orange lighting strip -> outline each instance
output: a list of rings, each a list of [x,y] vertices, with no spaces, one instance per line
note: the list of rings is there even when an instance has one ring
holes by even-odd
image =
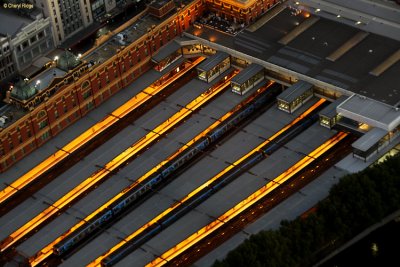
[[[62,148],[57,151],[32,169],[26,173],[0,192],[0,205],[11,197],[20,190],[29,185],[33,181],[39,178],[44,173],[63,160],[68,157],[68,155],[74,152],[90,141],[98,135],[106,130],[118,121],[150,99],[154,95],[160,92],[177,79],[182,76],[204,60],[204,57],[200,57],[192,63],[189,66],[170,78],[161,86],[151,85],[133,97],[127,102],[112,112],[111,115],[106,116],[102,121],[98,122]]]
[[[97,266],[101,266],[101,261],[109,255],[127,243],[148,228],[155,224],[161,219],[168,215],[171,212],[183,205],[195,195],[199,192],[213,183],[241,163],[260,149],[275,139],[279,135],[287,130],[296,123],[314,110],[323,103],[326,101],[322,99],[315,104],[306,111],[268,139],[264,141],[259,145],[227,167],[216,175],[191,192],[183,198],[172,205],[136,231],[123,239],[123,240],[113,247],[108,251],[86,266],[90,267]]]
[[[200,139],[204,137],[216,128],[223,122],[230,118],[235,112],[245,105],[249,103],[258,95],[262,93],[268,89],[273,83],[273,81],[266,86],[258,90],[256,94],[249,98],[244,102],[239,104],[235,108],[224,115],[206,129],[184,145],[173,154],[164,160],[138,179],[132,184],[119,193],[78,223],[71,228],[62,235],[49,244],[29,259],[30,266],[36,266],[41,263],[49,257],[53,252],[53,246],[63,240],[71,233],[89,221],[98,214],[105,210],[113,203],[118,199],[122,197],[125,193],[138,184],[140,184],[147,180],[149,177],[161,169],[164,165],[173,160],[183,152],[189,147]]]
[[[20,240],[40,226],[61,209],[68,207],[69,204],[80,197],[96,184],[106,178],[108,174],[122,166],[131,158],[137,154],[168,131],[205,104],[230,85],[230,80],[237,72],[236,70],[230,77],[226,77],[225,81],[221,85],[212,88],[212,90],[202,94],[158,126],[152,130],[138,141],[109,162],[105,164],[105,166],[97,171],[46,209],[17,230],[4,240],[0,245],[0,251],[2,252]]]
[[[146,265],[146,267],[163,266],[173,259],[186,251],[191,247],[217,230],[222,226],[241,214],[245,210],[263,198],[286,181],[298,173],[328,150],[334,146],[347,136],[347,133],[340,132],[303,158],[291,167],[261,188],[226,212],[218,218],[169,250],[162,254],[162,255]]]

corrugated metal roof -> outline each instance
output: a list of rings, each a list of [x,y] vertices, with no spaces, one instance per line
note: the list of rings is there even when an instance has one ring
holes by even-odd
[[[355,142],[352,145],[352,147],[361,151],[367,151],[386,135],[388,134],[388,132],[382,129],[378,128],[374,128],[365,134]]]
[[[166,58],[173,53],[180,49],[180,45],[173,40],[161,48],[156,54],[152,56],[152,60],[158,63],[162,61],[162,60]]]
[[[344,102],[345,100],[349,98],[349,96],[342,95],[342,96],[337,99],[322,110],[319,113],[320,116],[324,116],[330,118],[332,118],[336,116],[337,112],[336,110],[337,106]]]
[[[313,86],[313,85],[307,82],[303,81],[299,81],[294,84],[281,93],[277,98],[278,99],[289,103],[293,101],[303,94],[307,91],[311,89]]]
[[[337,107],[337,111],[344,116],[357,121],[365,123],[373,127],[378,127],[387,131],[391,131],[400,124],[400,109],[394,107],[377,101],[363,96],[357,95],[353,95],[346,100]]]
[[[232,78],[231,82],[236,83],[241,85],[247,81],[262,70],[264,69],[264,67],[260,65],[253,63],[252,63],[244,69],[238,74],[234,77]]]
[[[229,57],[229,54],[226,53],[221,51],[218,51],[218,52],[207,59],[200,64],[197,68],[198,69],[202,71],[206,71],[206,72],[212,69],[217,65],[224,60]]]

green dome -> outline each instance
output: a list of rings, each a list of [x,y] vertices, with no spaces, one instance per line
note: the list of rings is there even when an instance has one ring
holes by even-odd
[[[65,71],[71,70],[73,69],[81,63],[81,62],[77,56],[76,56],[72,53],[66,50],[58,56],[57,63],[57,67]]]
[[[21,80],[15,84],[11,92],[11,96],[20,100],[26,100],[30,98],[36,94],[37,92],[36,88],[30,84],[24,81]]]

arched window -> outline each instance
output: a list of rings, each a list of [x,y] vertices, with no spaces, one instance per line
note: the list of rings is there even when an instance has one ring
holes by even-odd
[[[42,110],[38,112],[37,117],[39,119],[45,116],[46,114],[47,113],[43,110]]]
[[[87,88],[90,84],[91,83],[87,80],[83,82],[81,86],[82,90],[83,89]]]

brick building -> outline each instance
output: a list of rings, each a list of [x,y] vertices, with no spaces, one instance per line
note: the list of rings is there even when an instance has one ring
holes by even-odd
[[[219,16],[225,19],[233,22],[247,25],[254,21],[258,17],[269,9],[274,5],[281,1],[273,0],[205,0],[205,4],[210,11],[214,12]]]
[[[128,85],[153,66],[150,60],[152,54],[169,41],[181,34],[182,29],[187,29],[197,18],[203,14],[204,6],[202,0],[196,0],[180,8],[178,12],[152,28],[151,35],[145,34],[128,45],[124,46],[114,55],[103,61],[96,64],[78,60],[76,66],[68,66],[64,74],[59,62],[53,61],[44,72],[54,76],[50,78],[42,73],[28,81],[22,82],[9,89],[6,100],[9,104],[10,109],[6,115],[5,123],[0,129],[0,171],[3,172],[25,156],[46,142],[105,101],[114,94]],[[45,85],[41,77],[48,77],[43,79],[48,79]],[[61,54],[57,61],[62,60]],[[66,59],[72,55],[65,55]]]

